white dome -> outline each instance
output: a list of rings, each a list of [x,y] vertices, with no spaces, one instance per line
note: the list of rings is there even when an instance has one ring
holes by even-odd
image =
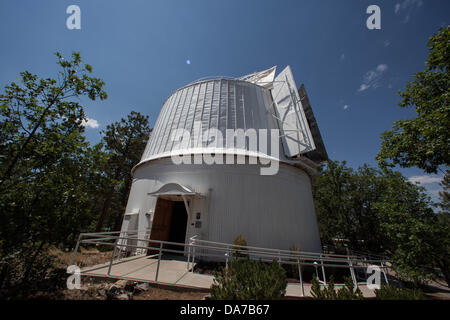
[[[323,144],[308,102],[300,97],[289,65],[274,79],[276,67],[236,79],[224,77],[194,82],[177,90],[166,99],[157,120],[140,162],[137,167],[149,161],[181,154],[220,154],[248,156],[273,161],[280,161],[300,166],[315,175],[317,165],[301,155],[324,151]],[[319,141],[319,149],[316,148],[315,140]],[[312,135],[310,127],[311,122],[314,130]],[[305,116],[305,106],[309,116]]]
[[[206,152],[217,152],[217,148],[231,149],[235,152],[236,148],[251,151],[258,151],[249,149],[249,144],[239,145],[234,141],[228,141],[226,129],[234,130],[241,129],[245,131],[249,129],[278,129],[278,124],[272,114],[271,98],[269,90],[255,84],[241,80],[221,78],[193,83],[176,91],[165,101],[146,148],[141,161],[165,157],[171,152],[180,148],[180,144],[173,141],[172,136],[177,129],[186,129],[193,138],[189,146],[192,151],[199,150]],[[221,132],[223,139],[222,143],[212,135],[206,142],[201,139],[194,139],[197,134],[194,130],[195,124],[201,128],[200,137],[209,129],[216,129]],[[267,154],[270,149],[263,153]],[[231,150],[224,150],[225,153]]]

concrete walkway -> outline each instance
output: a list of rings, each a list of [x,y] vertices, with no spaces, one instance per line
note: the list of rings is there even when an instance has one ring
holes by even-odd
[[[165,285],[190,288],[208,290],[213,283],[214,276],[189,272],[195,264],[190,266],[190,270],[188,271],[186,261],[171,259],[161,259],[157,281],[156,278],[158,259],[154,256],[141,255],[122,259],[119,261],[114,261],[111,270],[110,275],[108,275],[109,262],[81,269],[81,275],[86,276],[105,277],[143,282],[159,283]],[[302,297],[302,290],[299,283],[288,283],[286,291],[286,296],[293,297]],[[359,286],[360,289],[365,297],[375,297],[374,291],[369,289],[365,286]],[[304,284],[304,290],[305,296],[310,296],[311,284]],[[336,289],[341,288],[337,284]]]
[[[156,278],[158,259],[153,256],[140,255],[140,256],[130,257],[113,262],[109,276],[108,274],[109,262],[89,267],[81,268],[81,275],[89,276],[104,277],[137,281],[142,282],[155,282],[167,285],[172,285],[192,288],[205,289],[209,289],[213,281],[213,276],[188,272],[187,267],[187,261],[175,260],[161,259],[157,281]],[[190,271],[194,265],[196,264],[190,264]]]

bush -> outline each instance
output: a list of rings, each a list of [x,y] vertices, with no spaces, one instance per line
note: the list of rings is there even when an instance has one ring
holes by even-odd
[[[240,246],[247,246],[247,242],[245,238],[241,233],[239,236],[235,237],[233,243],[235,246],[232,247],[233,253],[232,252],[233,257],[239,258],[240,257],[246,257],[247,255],[247,254],[242,252],[243,250],[245,251],[248,249],[239,247]]]
[[[340,300],[360,300],[364,298],[362,293],[360,289],[358,288],[354,289],[354,285],[353,281],[350,277],[346,277],[344,281],[344,287],[338,290],[337,295],[337,299]]]
[[[270,264],[259,261],[251,260],[248,258],[238,260],[236,257],[228,268],[222,268],[220,271],[215,273],[214,283],[211,287],[211,298],[217,300],[264,300],[279,299],[285,296],[287,283],[284,269],[275,260]]]
[[[326,299],[324,291],[321,290],[320,284],[316,276],[313,276],[312,280],[311,293],[311,294],[314,299],[324,300]]]
[[[376,290],[375,289],[376,299],[381,300],[425,300],[426,298],[422,291],[418,289],[414,289],[398,288],[391,285],[382,285],[380,289]]]
[[[29,246],[24,246],[7,256],[0,257],[0,299],[25,299],[31,296],[38,291],[54,291],[64,287],[67,275],[65,268],[55,268],[55,257],[50,254],[47,248],[37,248],[31,243],[27,243]]]
[[[312,280],[311,294],[314,299],[325,300],[359,300],[363,299],[363,295],[359,288],[354,291],[354,285],[352,280],[349,276],[345,278],[344,286],[336,292],[334,282],[334,277],[331,275],[328,284],[322,290],[319,282],[315,276],[314,276]]]

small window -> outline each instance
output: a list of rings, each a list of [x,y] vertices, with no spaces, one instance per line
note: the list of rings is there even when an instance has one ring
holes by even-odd
[[[198,221],[201,217],[201,214],[202,213],[198,212],[196,214],[196,218]]]

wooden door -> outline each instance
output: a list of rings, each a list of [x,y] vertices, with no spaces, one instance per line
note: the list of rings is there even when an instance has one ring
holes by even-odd
[[[155,240],[168,241],[169,239],[171,223],[173,210],[173,203],[175,202],[159,198],[158,199],[156,205],[155,212],[151,229],[150,240]],[[152,246],[158,245],[153,242]]]

